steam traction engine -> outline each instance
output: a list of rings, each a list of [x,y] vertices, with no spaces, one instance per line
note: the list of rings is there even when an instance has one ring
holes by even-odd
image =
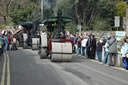
[[[27,46],[32,47],[33,51],[34,50],[39,48],[39,32],[40,32],[39,28],[39,24],[41,24],[41,22],[39,21],[26,21],[28,22],[24,22],[21,24],[24,29],[23,28],[22,39],[23,46],[22,44],[23,48],[27,48],[29,47]]]
[[[46,22],[44,23],[47,27],[46,31],[47,29],[47,31],[40,34],[40,47],[39,54],[41,59],[45,58],[49,58],[48,57],[52,60],[50,61],[71,61],[72,59],[73,45],[73,41],[68,39],[66,39],[64,27],[65,24],[71,22],[72,20],[71,18],[63,17],[62,18],[62,14],[60,10],[58,13],[58,15],[59,16],[55,17],[48,18]]]

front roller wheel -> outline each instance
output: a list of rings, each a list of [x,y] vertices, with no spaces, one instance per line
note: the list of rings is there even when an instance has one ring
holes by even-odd
[[[72,58],[72,54],[52,54],[51,57],[51,61],[54,62],[71,62]]]

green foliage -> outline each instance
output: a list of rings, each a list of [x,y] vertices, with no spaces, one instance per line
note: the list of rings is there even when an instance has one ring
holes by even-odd
[[[0,29],[5,29],[9,26],[13,26],[13,23],[11,18],[9,17],[8,16],[6,23],[7,24],[0,24]]]
[[[109,21],[106,20],[99,17],[96,17],[93,24],[91,24],[93,29],[93,30],[97,31],[98,30],[103,31],[107,31],[112,29],[112,27]]]
[[[0,27],[0,29],[5,29],[6,27],[6,25],[5,24],[1,24]]]
[[[119,16],[123,17],[126,16],[126,10],[127,6],[125,2],[121,1],[117,3],[116,6],[116,15]]]
[[[86,31],[90,29],[89,28],[86,24],[83,24],[82,29],[82,31]]]
[[[27,8],[23,8],[15,11],[10,14],[10,18],[11,17],[13,22],[16,24],[20,24],[25,21],[30,21],[35,19],[39,19],[38,18],[34,18],[32,14],[34,10],[40,11],[39,10],[39,9],[37,5],[33,3],[31,3]]]
[[[52,16],[53,13],[52,13],[51,9],[49,9],[45,8],[43,11],[44,15],[43,16],[44,20],[51,16]]]
[[[120,16],[120,20],[121,24],[120,23],[121,27],[120,25],[120,30],[123,30],[123,17],[127,16],[126,15],[126,10],[127,6],[125,2],[121,1],[119,1],[116,5],[116,14],[114,15],[119,16]]]
[[[74,24],[70,24],[66,25],[66,29],[70,30],[73,33],[77,31],[77,24],[80,23],[82,24],[82,31],[91,30],[117,30],[112,28],[114,28],[114,16],[121,16],[121,23],[122,21],[122,17],[125,16],[126,12],[126,6],[125,2],[122,1],[124,0],[44,0],[45,3],[44,8],[44,19],[48,18],[49,17],[54,16],[54,13],[58,11],[60,9],[62,10],[63,16],[70,17],[72,18],[75,25]],[[15,24],[19,24],[22,22],[32,20],[39,20],[40,18],[40,6],[38,2],[37,4],[37,0],[14,0],[12,5],[10,6],[13,6],[14,10],[9,10],[12,11],[10,15],[12,19],[12,20]],[[14,3],[14,7],[13,5]],[[50,5],[52,6],[49,6]]]
[[[72,24],[68,24],[65,26],[65,30],[68,30],[72,33],[74,33],[78,31],[77,28],[77,26],[76,25],[71,23]]]
[[[7,21],[6,25],[8,26],[12,26],[14,24],[12,20],[13,19],[9,17],[8,19],[7,17]]]
[[[115,5],[116,7],[116,1],[114,0],[101,0],[98,4],[99,13],[102,18],[108,18],[113,19],[115,12],[115,7],[116,9]]]

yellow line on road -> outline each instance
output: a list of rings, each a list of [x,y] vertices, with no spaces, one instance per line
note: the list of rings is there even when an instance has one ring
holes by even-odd
[[[4,59],[3,68],[2,75],[1,84],[0,85],[4,85],[5,81],[5,77],[6,67],[6,57],[4,52]]]
[[[6,51],[7,61],[7,85],[10,85],[10,60],[7,52]]]

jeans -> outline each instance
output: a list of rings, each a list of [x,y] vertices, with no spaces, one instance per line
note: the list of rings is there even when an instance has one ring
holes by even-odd
[[[4,46],[3,52],[6,52],[7,50],[8,45],[7,42]]]
[[[125,69],[128,69],[128,58],[124,57],[121,59],[123,60],[123,64]]]
[[[97,53],[98,61],[101,62],[101,61],[102,57],[101,59],[102,55],[102,51],[97,51]]]
[[[81,50],[81,48],[78,48],[77,51],[77,55],[79,55]]]
[[[85,56],[85,47],[82,46],[81,52],[82,56]]]
[[[105,52],[104,61],[103,59],[103,64],[107,63],[106,62],[106,60],[108,65],[109,63],[109,53],[107,52]]]

